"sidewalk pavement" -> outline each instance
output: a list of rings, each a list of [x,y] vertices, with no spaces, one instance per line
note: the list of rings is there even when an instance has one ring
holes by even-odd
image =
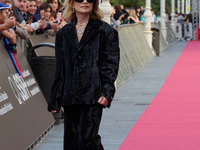
[[[116,93],[110,109],[104,109],[103,116],[100,128],[100,134],[102,138],[102,142],[105,150],[117,150],[122,143],[126,136],[143,112],[148,106],[159,91],[166,79],[178,57],[179,57],[187,42],[181,41],[170,47],[161,53],[159,57],[155,57],[151,62],[140,71],[131,79],[116,90]],[[49,135],[38,144],[35,148],[35,150],[63,150],[63,130],[64,126],[62,122],[60,125],[55,125],[55,128],[50,131]]]

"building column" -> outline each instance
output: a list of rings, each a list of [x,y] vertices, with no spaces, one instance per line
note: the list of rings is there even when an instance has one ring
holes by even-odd
[[[160,2],[161,6],[161,12],[160,10],[161,14],[161,30],[162,34],[166,41],[167,35],[167,31],[166,24],[165,19],[166,21],[166,15],[165,11],[166,13],[165,8],[165,0],[161,0],[161,4]]]
[[[177,12],[180,13],[180,0],[177,0]]]
[[[185,7],[184,3],[185,5],[185,0],[182,0],[182,14],[185,14],[185,8],[184,5]]]
[[[110,2],[110,0],[102,0],[102,3],[100,3],[100,9],[104,12],[104,16],[103,21],[108,22],[106,23],[110,24],[110,17],[112,13],[112,8]]]
[[[190,12],[190,0],[186,0],[186,14],[189,14]]]
[[[171,0],[171,26],[174,32],[175,32],[175,0]]]
[[[150,47],[151,50],[152,48],[152,38],[151,23],[151,18],[152,14],[150,10],[151,8],[151,0],[146,0],[146,4],[144,16],[145,18],[145,23],[144,27],[145,27],[144,33],[148,43]]]

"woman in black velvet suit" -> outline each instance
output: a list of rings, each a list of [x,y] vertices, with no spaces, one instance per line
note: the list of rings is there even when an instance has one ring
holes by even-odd
[[[64,107],[64,150],[103,150],[103,147],[101,143],[101,139],[98,133],[102,112],[102,110],[105,106],[110,107],[111,101],[113,100],[115,89],[114,83],[117,76],[119,65],[119,49],[118,32],[109,25],[101,20],[103,17],[102,12],[99,8],[99,0],[66,0],[65,5],[65,11],[63,17],[69,23],[57,32],[55,48],[56,52],[56,67],[54,83],[52,87],[51,97],[48,106],[48,110],[52,112],[58,112],[61,106]]]

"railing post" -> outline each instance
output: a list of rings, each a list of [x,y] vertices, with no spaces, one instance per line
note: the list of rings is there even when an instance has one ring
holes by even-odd
[[[161,14],[161,31],[163,35],[163,36],[165,39],[166,41],[167,34],[166,21],[165,23],[166,18],[165,7],[165,0],[161,0],[161,12],[160,10]]]
[[[102,0],[102,3],[100,3],[100,9],[104,12],[104,16],[103,21],[108,22],[106,23],[110,24],[110,17],[112,13],[112,8],[110,2],[110,0]]]
[[[152,14],[150,10],[151,8],[151,0],[146,0],[146,4],[144,16],[145,18],[145,23],[144,27],[145,25],[145,29],[144,33],[148,43],[150,47],[151,50],[152,48],[152,38],[151,23],[151,19],[150,21]]]
[[[180,13],[180,0],[177,0],[177,5],[178,9],[177,7],[178,13]]]
[[[174,32],[175,32],[175,0],[171,0],[171,26]]]
[[[182,0],[182,14],[185,14],[185,8],[184,10],[185,6],[184,8],[185,4],[184,6],[185,0]]]

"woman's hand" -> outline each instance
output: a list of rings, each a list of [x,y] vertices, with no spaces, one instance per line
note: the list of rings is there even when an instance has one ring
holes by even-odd
[[[105,106],[109,104],[109,101],[107,100],[108,99],[103,96],[101,96],[98,101],[99,104],[104,105],[105,105]]]

